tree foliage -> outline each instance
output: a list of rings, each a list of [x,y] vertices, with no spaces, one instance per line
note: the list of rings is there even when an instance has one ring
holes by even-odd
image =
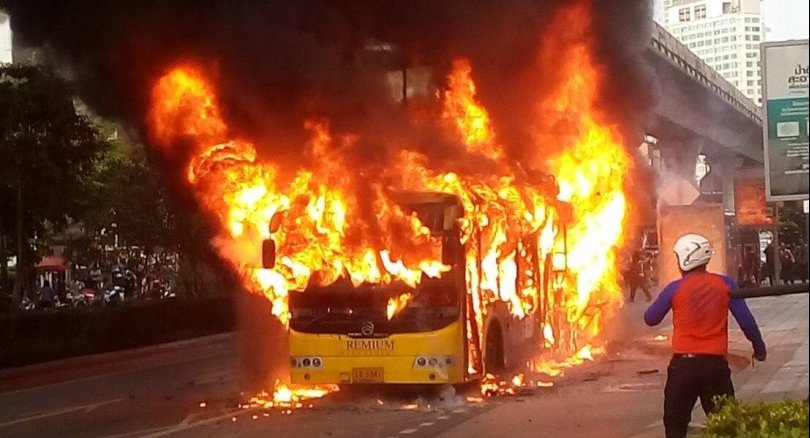
[[[85,191],[87,208],[80,218],[88,230],[98,232],[104,229],[109,232],[117,234],[122,244],[140,246],[150,251],[157,247],[170,245],[173,221],[166,199],[155,172],[149,164],[143,147],[122,134],[117,126],[107,123],[101,123],[101,130],[110,138],[108,147],[94,167]]]
[[[36,226],[46,219],[55,222],[62,222],[67,214],[74,213],[80,205],[77,194],[83,186],[104,145],[93,126],[87,118],[76,113],[68,86],[63,80],[44,67],[25,65],[10,65],[0,67],[0,127],[0,173],[3,177],[0,183],[3,191],[2,199],[7,202],[16,196],[8,194],[21,186],[23,191],[24,218],[32,219],[30,226]],[[11,202],[5,212],[15,212],[16,203]]]
[[[30,239],[42,231],[46,223],[63,223],[68,217],[76,214],[81,208],[81,193],[105,144],[90,121],[76,112],[70,89],[65,81],[43,66],[25,65],[0,65],[0,168],[0,231],[7,235],[15,235],[17,244],[15,252],[19,255],[19,268],[24,270],[32,264]]]

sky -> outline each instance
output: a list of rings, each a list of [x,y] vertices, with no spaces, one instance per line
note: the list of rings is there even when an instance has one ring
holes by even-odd
[[[10,23],[7,16],[0,11],[0,63],[11,62],[11,40]]]
[[[766,41],[778,41],[790,39],[808,39],[810,24],[809,18],[810,12],[810,2],[807,0],[762,0],[761,6],[764,20],[767,29],[766,36]],[[655,19],[659,22],[663,23],[663,0],[654,0],[655,8]]]
[[[810,2],[807,0],[764,0],[762,4],[763,17],[766,27],[766,41],[778,41],[790,39],[808,39],[808,35],[810,8]]]

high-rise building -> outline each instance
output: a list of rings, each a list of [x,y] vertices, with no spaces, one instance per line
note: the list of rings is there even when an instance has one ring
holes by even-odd
[[[13,53],[11,28],[10,19],[8,15],[0,11],[0,64],[12,62],[12,53]]]
[[[664,0],[663,26],[700,58],[756,103],[761,105],[760,43],[764,41],[765,27],[762,21],[760,6],[760,0]]]

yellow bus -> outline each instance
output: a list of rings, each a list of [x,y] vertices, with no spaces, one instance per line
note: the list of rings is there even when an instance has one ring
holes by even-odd
[[[520,319],[511,316],[506,302],[498,301],[488,304],[481,331],[472,315],[470,295],[466,291],[465,246],[461,241],[458,219],[462,217],[463,209],[459,199],[452,194],[427,192],[398,193],[396,201],[405,209],[415,213],[441,243],[441,261],[451,269],[439,278],[424,278],[414,291],[405,285],[365,285],[356,287],[347,281],[320,287],[309,287],[304,293],[291,293],[289,299],[291,316],[289,324],[290,378],[296,384],[459,384],[524,363],[540,343],[539,324],[530,316]],[[413,292],[413,300],[392,319],[386,311],[388,300],[409,292]],[[266,241],[264,261],[265,268],[273,265],[275,249],[271,241]]]

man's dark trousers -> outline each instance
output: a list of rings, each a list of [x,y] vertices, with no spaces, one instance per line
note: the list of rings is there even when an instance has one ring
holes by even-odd
[[[718,409],[713,400],[714,396],[723,395],[734,396],[734,390],[728,363],[724,356],[714,355],[689,355],[675,354],[671,360],[668,369],[668,376],[665,389],[664,416],[664,422],[667,438],[682,438],[687,435],[688,425],[691,418],[691,412],[697,399],[701,399],[701,405],[706,414],[714,412]]]

